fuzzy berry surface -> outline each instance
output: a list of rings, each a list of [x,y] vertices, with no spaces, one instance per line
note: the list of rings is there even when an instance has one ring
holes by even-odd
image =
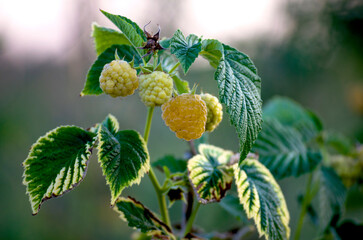
[[[212,132],[219,124],[222,120],[223,116],[223,108],[217,97],[207,93],[204,93],[200,95],[202,99],[206,104],[207,108],[207,114],[206,131]]]
[[[177,137],[188,141],[193,139],[197,139],[201,137],[205,130],[205,125],[207,121],[207,107],[205,103],[199,95],[191,94],[183,94],[171,99],[166,103],[162,105],[162,117],[166,125],[174,132],[175,132]]]
[[[166,73],[159,71],[155,71],[150,74],[141,75],[139,78],[140,86],[139,90],[139,94],[142,100],[146,106],[160,106],[165,103],[170,99],[172,95],[173,85],[173,79]]]
[[[121,60],[114,60],[108,64],[104,66],[99,79],[101,89],[107,94],[113,97],[124,97],[130,95],[132,95],[139,85],[139,83],[136,70],[132,68],[128,62]]]

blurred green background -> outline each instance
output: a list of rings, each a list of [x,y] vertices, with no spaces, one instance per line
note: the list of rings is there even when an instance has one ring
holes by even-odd
[[[103,120],[108,113],[114,114],[119,120],[121,129],[135,129],[142,133],[147,109],[140,101],[137,94],[122,100],[105,96],[80,98],[79,94],[82,89],[87,71],[96,57],[90,35],[91,23],[96,20],[101,24],[107,23],[97,9],[107,6],[105,10],[124,15],[136,21],[142,26],[151,19],[162,26],[162,36],[171,36],[176,29],[186,27],[191,1],[137,1],[125,10],[120,2],[114,10],[108,1],[60,1],[72,15],[71,25],[67,27],[67,39],[53,55],[40,51],[39,55],[16,50],[16,45],[30,44],[27,38],[18,39],[15,45],[8,36],[12,27],[10,20],[0,25],[0,200],[0,239],[128,239],[131,231],[109,206],[110,194],[94,154],[90,161],[87,176],[77,189],[59,198],[46,202],[38,215],[33,217],[22,181],[22,161],[26,158],[31,145],[42,135],[59,125],[76,125],[86,128]],[[239,29],[231,30],[233,37],[229,38],[227,34],[207,36],[219,38],[249,55],[255,63],[262,79],[262,97],[265,103],[274,95],[288,96],[314,111],[322,118],[325,128],[341,132],[355,141],[363,142],[363,5],[362,1],[295,0],[291,1],[274,1],[278,9],[271,17],[283,20],[263,24],[274,31],[257,31],[246,36]],[[188,148],[186,143],[178,139],[164,124],[157,109],[153,120],[149,148],[152,160],[167,154],[182,156]],[[202,208],[196,222],[208,231],[221,231],[241,225],[217,205],[213,204]],[[279,182],[285,195],[291,217],[290,225],[294,234],[298,214],[297,195],[303,191],[306,179],[303,175],[299,178],[289,178]],[[216,83],[213,79],[213,69],[199,58],[186,78],[192,83],[198,82],[201,90],[217,94]],[[238,151],[238,139],[226,116],[223,122],[210,137],[211,144]],[[124,191],[123,196],[132,195],[152,209],[157,211],[157,201],[148,178],[144,178],[140,185]],[[363,197],[351,190],[346,216],[363,223]],[[301,239],[313,239],[318,230],[306,219]],[[238,7],[243,15],[243,2],[236,6],[227,1],[211,1],[198,11],[208,11],[209,5],[226,4],[232,9]],[[179,203],[172,207],[172,221],[178,221],[181,212]],[[26,22],[26,18],[16,12],[12,12],[16,19]],[[130,7],[138,8],[140,22],[132,16],[136,11]],[[200,34],[193,30],[193,23],[188,22],[190,33]],[[47,18],[38,13],[38,18],[45,22]],[[218,12],[212,13],[218,19]],[[0,19],[7,19],[4,14]],[[5,13],[4,7],[1,14]]]

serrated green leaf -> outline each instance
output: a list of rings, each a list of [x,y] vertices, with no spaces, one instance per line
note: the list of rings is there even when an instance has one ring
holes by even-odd
[[[237,219],[237,220],[242,221],[242,222],[247,224],[248,223],[248,219],[242,207],[241,209],[241,205],[238,197],[233,195],[227,195],[219,202],[219,206],[220,206],[231,215]]]
[[[182,67],[184,71],[184,73],[187,73],[189,68],[198,56],[198,55],[201,50],[201,39],[195,35],[193,34],[189,35],[186,39],[183,34],[180,30],[177,30],[171,39],[170,44],[170,49],[171,53],[175,55],[181,64]]]
[[[211,145],[200,144],[198,148],[200,154],[196,155],[188,161],[188,165],[189,177],[191,181],[192,185],[196,192],[199,202],[204,203],[219,201],[224,197],[227,190],[230,189],[233,177],[229,166],[227,165],[233,153]]]
[[[124,188],[140,182],[140,181],[143,176],[149,169],[149,154],[144,140],[140,134],[132,130],[126,130],[120,131],[113,135],[104,125],[101,125],[98,134],[99,143],[98,148],[98,159],[101,165],[106,181],[110,188],[111,194],[111,204],[114,204]]]
[[[164,223],[160,220],[148,209],[144,205],[129,196],[128,198],[119,198],[115,205],[114,210],[120,214],[121,218],[127,222],[130,227],[139,229],[142,233],[153,232],[159,232],[164,235],[167,235],[171,233],[171,229]]]
[[[141,56],[140,58],[136,51],[133,47],[126,45],[114,45],[109,48],[99,55],[97,59],[91,67],[88,72],[84,88],[81,93],[81,96],[90,95],[99,95],[103,93],[102,89],[100,88],[99,79],[104,66],[114,60],[115,60],[115,53],[117,48],[117,53],[120,59],[123,59],[128,62],[135,61],[135,68],[142,62]]]
[[[215,78],[218,83],[219,93],[219,97],[222,103],[226,104],[227,113],[229,114],[231,122],[236,127],[240,142],[240,162],[245,159],[258,135],[261,129],[262,121],[262,103],[260,90],[261,86],[261,80],[253,63],[248,56],[229,46],[223,44],[224,51],[215,74]]]
[[[92,33],[91,35],[94,39],[95,48],[97,55],[99,55],[107,49],[113,45],[131,45],[131,44],[124,34],[122,33],[109,28],[102,27],[98,25],[94,22],[92,25]]]
[[[187,168],[187,161],[183,159],[178,159],[171,155],[167,155],[159,159],[152,163],[152,166],[159,168],[161,170],[162,170],[164,166],[168,168],[171,173],[184,172]]]
[[[260,235],[264,235],[267,240],[270,239],[274,240],[289,239],[290,232],[289,223],[289,214],[283,194],[279,186],[272,175],[265,166],[258,161],[258,160],[247,158],[240,165],[236,164],[234,166],[235,179],[239,198],[248,217],[254,219],[258,231]]]
[[[264,106],[263,111],[263,116],[266,117],[276,118],[281,123],[286,126],[291,126],[297,129],[303,136],[305,142],[309,141],[317,135],[323,128],[322,124],[319,118],[311,111],[306,109],[296,102],[288,98],[284,97],[274,97]]]
[[[209,61],[210,65],[215,68],[217,68],[222,57],[223,53],[223,47],[222,43],[217,40],[213,39],[206,39],[202,41],[202,49],[200,53],[198,54],[200,55],[204,58]]]
[[[61,126],[49,132],[44,136],[40,137],[32,147],[27,158],[23,163],[24,169],[23,179],[23,184],[26,185],[32,209],[33,215],[37,214],[43,202],[49,199],[60,196],[76,187],[84,178],[87,170],[88,160],[91,154],[92,148],[96,140],[96,135],[75,126]]]
[[[277,179],[292,176],[296,177],[313,170],[321,161],[322,157],[318,149],[314,149],[305,145],[303,137],[298,130],[289,126],[284,126],[277,120],[273,118],[265,118],[262,130],[257,139],[253,148],[253,151],[259,155],[259,159],[271,172]]]
[[[332,218],[336,214],[341,214],[343,210],[346,196],[346,189],[339,177],[332,168],[321,167],[319,176],[320,176],[319,201],[319,214],[320,226],[322,230],[325,230],[328,226]]]
[[[144,41],[145,42],[146,41],[146,37],[141,29],[136,23],[125,17],[124,16],[116,15],[101,10],[102,13],[112,22],[116,25],[116,27],[120,29],[121,31],[129,41],[135,48],[137,47],[141,47]]]

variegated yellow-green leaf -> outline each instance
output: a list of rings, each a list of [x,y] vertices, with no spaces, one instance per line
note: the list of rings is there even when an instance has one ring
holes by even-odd
[[[130,197],[126,198],[119,198],[115,204],[114,210],[119,213],[122,219],[128,222],[128,226],[139,229],[140,231],[145,233],[150,232],[155,232],[155,234],[160,233],[158,234],[167,235],[172,233],[171,229],[164,223],[160,220],[148,209],[141,203]]]
[[[48,199],[60,196],[76,187],[82,181],[85,176],[87,169],[88,160],[91,154],[92,148],[96,140],[95,134],[84,130],[75,126],[61,126],[49,132],[44,136],[40,137],[32,147],[28,156],[22,165],[25,167],[23,184],[27,186],[27,193],[29,197],[32,209],[33,215],[37,214],[42,203]]]
[[[234,171],[238,194],[241,203],[248,217],[249,218],[253,218],[257,227],[259,234],[265,236],[267,240],[270,239],[275,240],[288,239],[290,234],[289,221],[289,214],[283,194],[279,186],[267,168],[257,160],[249,158],[246,158],[240,165],[236,164],[234,166]]]
[[[132,185],[135,183],[139,183],[144,174],[149,171],[149,154],[144,140],[140,134],[132,130],[117,131],[116,127],[118,124],[112,122],[116,120],[111,118],[108,120],[106,119],[102,125],[101,123],[98,133],[99,142],[98,149],[98,158],[102,168],[106,181],[110,188],[111,192],[111,204],[113,205],[124,188]],[[112,124],[103,124],[108,122]]]
[[[220,201],[224,196],[226,192],[231,186],[233,175],[230,170],[230,166],[227,165],[233,153],[211,145],[204,144],[200,144],[198,148],[200,154],[196,155],[188,161],[188,165],[189,177],[191,181],[193,187],[196,191],[198,199],[201,203],[207,203],[211,202]]]

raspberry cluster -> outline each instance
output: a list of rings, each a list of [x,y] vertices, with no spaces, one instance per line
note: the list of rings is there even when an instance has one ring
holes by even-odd
[[[177,137],[188,141],[194,139],[201,137],[205,130],[205,126],[207,121],[207,107],[205,103],[199,95],[191,94],[182,94],[178,96],[169,100],[169,101],[162,105],[162,117],[166,125],[174,132],[175,132]]]
[[[139,84],[136,70],[131,67],[128,62],[121,60],[114,60],[108,64],[104,66],[99,79],[101,89],[107,94],[113,97],[124,97],[133,94],[136,89],[138,88]]]
[[[155,71],[150,74],[142,75],[139,77],[140,85],[139,94],[143,102],[148,106],[160,106],[166,102],[171,98],[173,87],[173,79],[167,74],[163,72],[159,71]]]
[[[211,132],[217,127],[222,120],[223,117],[223,113],[222,106],[217,97],[207,93],[204,93],[200,95],[202,99],[206,104],[208,113],[207,114],[207,120],[205,130]]]

